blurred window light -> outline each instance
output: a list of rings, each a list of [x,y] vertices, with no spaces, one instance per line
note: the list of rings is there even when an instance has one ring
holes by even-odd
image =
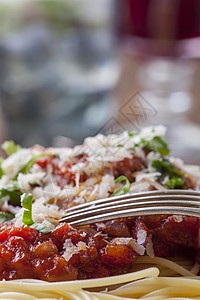
[[[29,146],[35,143],[39,143],[43,145],[51,145],[56,136],[64,136],[81,142],[85,136],[91,135],[98,131],[99,122],[104,122],[110,111],[110,107],[107,103],[112,101],[112,91],[118,78],[118,69],[116,61],[112,30],[112,9],[113,1],[109,0],[4,0],[0,0],[0,16],[1,20],[0,35],[0,84],[1,102],[8,125],[8,138],[13,139],[25,146]],[[97,125],[96,120],[87,123],[86,117],[90,108],[101,117]]]

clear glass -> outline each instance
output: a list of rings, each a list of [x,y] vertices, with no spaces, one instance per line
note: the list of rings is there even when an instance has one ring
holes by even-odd
[[[152,106],[156,111],[156,115],[148,117],[147,122],[148,125],[153,124],[162,124],[166,126],[168,138],[171,144],[172,154],[176,156],[181,157],[189,163],[194,163],[199,155],[200,143],[199,139],[200,133],[200,126],[190,121],[188,117],[193,104],[193,101],[191,91],[191,86],[194,80],[195,66],[194,61],[190,60],[167,58],[154,58],[144,64],[139,73],[139,78],[142,88],[142,95]]]

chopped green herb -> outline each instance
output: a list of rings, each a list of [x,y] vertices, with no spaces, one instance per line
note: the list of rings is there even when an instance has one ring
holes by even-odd
[[[19,206],[21,205],[20,198],[22,194],[22,193],[19,188],[14,182],[12,186],[5,188],[0,189],[0,202],[3,201],[4,197],[8,197],[8,200],[9,204],[16,205],[14,206]]]
[[[4,174],[4,172],[2,168],[1,169],[1,165],[3,160],[4,159],[0,158],[0,180],[1,178]]]
[[[131,132],[133,133],[128,133],[129,137],[131,137],[135,136],[139,134],[138,132]]]
[[[23,194],[21,197],[21,205],[24,209],[23,218],[22,217],[22,222],[29,227],[31,226],[33,228],[45,234],[50,232],[51,230],[52,224],[48,221],[46,221],[46,220],[41,223],[35,223],[32,218],[32,207],[33,195],[31,194]]]
[[[170,176],[175,176],[173,175],[183,178],[185,178],[185,174],[181,172],[173,166],[173,165],[170,161],[163,159],[152,160],[152,165],[157,171],[162,173],[166,173]]]
[[[41,223],[34,223],[31,227],[45,234],[49,233],[50,231],[51,233],[51,228],[50,228],[52,225],[50,222],[45,220],[46,221],[44,221]]]
[[[128,179],[124,176],[120,176],[114,181],[117,183],[121,183],[122,181],[126,181],[125,185],[121,188],[115,191],[111,196],[117,196],[125,194],[128,192],[129,192],[130,188],[130,183]]]
[[[21,197],[21,205],[24,209],[23,217],[22,221],[25,225],[30,226],[33,224],[34,224],[34,222],[32,218],[32,205],[33,195],[31,194],[23,194]]]
[[[20,170],[17,174],[14,179],[18,179],[17,178],[19,174],[20,173],[27,174],[29,173],[31,168],[38,158],[43,157],[50,156],[54,156],[56,155],[48,154],[41,154],[36,156],[35,156],[26,163]]]
[[[14,217],[15,216],[9,213],[6,213],[0,212],[0,223],[8,222],[11,221]]]
[[[170,151],[168,145],[168,144],[164,138],[165,137],[160,136],[156,136],[151,139],[152,140],[141,139],[140,143],[138,145],[143,148],[148,150],[161,153],[163,155],[169,155]]]
[[[9,156],[18,151],[21,147],[20,145],[17,145],[13,142],[15,141],[9,140],[11,141],[6,141],[1,145],[3,146],[1,146],[4,151],[5,151],[8,156]]]
[[[117,147],[123,147],[123,145],[122,144],[118,144]]]
[[[173,165],[170,161],[162,159],[157,159],[159,160],[155,160],[152,162],[152,166],[159,172],[161,172],[161,179],[163,176],[167,176],[168,178],[168,179],[165,183],[163,178],[162,181],[164,182],[162,182],[167,188],[172,189],[183,189],[184,187],[185,178],[185,174],[183,173],[173,166]]]
[[[176,177],[174,177],[166,181],[164,185],[168,188],[171,189],[184,189],[184,180],[180,178]]]

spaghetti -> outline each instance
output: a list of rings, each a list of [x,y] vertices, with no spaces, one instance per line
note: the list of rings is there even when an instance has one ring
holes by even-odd
[[[164,137],[166,128],[160,126],[145,128],[139,133],[124,133],[120,135],[98,136],[86,139],[83,144],[72,149],[44,148],[38,145],[25,150],[11,142],[6,142],[3,147],[10,156],[1,162],[0,173],[0,277],[0,299],[147,299],[200,299],[199,276],[199,218],[180,216],[150,216],[113,220],[76,229],[65,223],[60,225],[58,221],[66,212],[67,208],[82,203],[114,195],[159,189],[200,189],[200,171],[198,166],[186,166],[181,160],[169,157],[169,147]]]
[[[144,298],[148,300],[153,299],[200,299],[200,292],[199,279],[195,276],[189,278],[185,277],[158,277],[160,271],[155,267],[147,268],[143,270],[123,275],[106,278],[88,280],[57,283],[49,283],[37,280],[29,280],[1,282],[0,287],[0,299],[64,299],[62,300],[74,299],[78,300],[89,299],[140,299]],[[114,289],[105,292],[105,287],[112,287],[117,284],[121,284],[119,288]],[[100,292],[91,292],[84,290],[93,288],[98,289],[101,287],[102,291]],[[174,263],[173,266],[173,271],[177,272],[181,269],[179,265]],[[185,274],[193,276],[190,272],[185,270]],[[160,261],[161,265],[163,260],[161,257]],[[131,283],[124,284],[129,281]],[[164,260],[164,265],[167,263]]]

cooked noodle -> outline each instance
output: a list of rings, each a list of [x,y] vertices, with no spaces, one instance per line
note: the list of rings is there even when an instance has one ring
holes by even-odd
[[[194,275],[183,266],[179,264],[163,258],[158,258],[140,257],[138,263],[140,266],[147,263],[154,265],[157,265],[157,267],[146,268],[142,270],[123,275],[97,279],[54,283],[48,283],[43,281],[26,279],[22,280],[4,281],[0,282],[0,299],[13,299],[28,300],[35,299],[78,300],[117,299],[145,299],[149,300],[174,299],[200,299],[200,277]],[[159,277],[159,270],[160,266],[163,266],[169,270],[173,271],[176,277],[164,277]],[[91,288],[99,290],[101,287],[102,292],[90,292]],[[113,289],[114,285],[120,285],[120,287]],[[183,265],[187,264],[191,264],[183,260]],[[184,277],[177,277],[181,275]]]
[[[182,188],[200,190],[200,172],[199,167],[188,167],[180,160],[169,157],[167,145],[163,139],[166,130],[162,125],[154,128],[147,128],[136,134],[129,134],[125,132],[119,136],[111,135],[107,137],[100,135],[94,138],[87,138],[83,145],[70,149],[43,148],[38,146],[28,149],[20,149],[2,162],[2,170],[0,170],[0,190],[17,188],[17,192],[33,195],[32,217],[34,222],[27,228],[23,224],[23,218],[24,208],[9,203],[9,195],[1,195],[1,211],[14,214],[12,226],[17,230],[24,229],[29,237],[38,230],[30,226],[41,224],[45,225],[48,233],[58,229],[58,220],[65,214],[68,207],[86,202],[108,197],[117,192],[134,193],[155,189],[162,190],[169,188],[177,188],[176,184]],[[34,258],[38,258],[46,248],[52,250],[52,258],[57,255],[63,261],[68,264],[71,258],[83,252],[87,254],[88,245],[83,238],[88,234],[89,238],[93,237],[89,230],[93,231],[94,236],[100,233],[103,237],[106,246],[102,246],[100,255],[104,255],[108,244],[117,249],[125,248],[135,256],[135,261],[127,261],[126,264],[132,266],[132,272],[126,274],[101,278],[67,281],[58,275],[58,282],[49,282],[36,279],[26,279],[8,280],[12,278],[31,278],[32,272],[27,275],[21,274],[15,265],[9,265],[9,256],[5,258],[7,264],[5,269],[1,260],[1,255],[6,247],[6,239],[1,240],[0,267],[5,272],[0,283],[0,299],[11,299],[30,300],[34,299],[77,300],[109,300],[129,299],[164,300],[200,299],[199,263],[191,259],[181,256],[163,258],[154,256],[153,234],[148,227],[136,230],[136,236],[132,230],[130,236],[125,234],[118,235],[114,234],[109,236],[109,229],[104,232],[106,224],[100,223],[88,229],[78,233],[82,238],[75,243],[69,236],[64,240],[61,251],[52,237],[46,240],[38,240],[27,246]],[[168,165],[170,172],[166,171],[162,173],[162,168],[158,171],[153,164],[156,160]],[[101,267],[112,265],[113,269],[105,269],[110,274],[117,269],[114,261],[103,261]],[[55,281],[55,277],[47,277],[41,272],[35,272],[33,278]],[[122,181],[116,183],[116,178],[121,175],[126,175],[126,182],[130,180],[127,191]],[[185,224],[182,217],[173,216],[174,219],[168,220],[174,224]],[[74,276],[82,276],[82,268],[75,270],[73,265]],[[19,237],[22,241],[23,231],[11,237]],[[90,274],[84,278],[99,277],[99,274]],[[200,237],[196,229],[196,242],[200,244]],[[18,277],[12,277],[12,266]],[[117,267],[123,267],[121,259]],[[191,246],[190,251],[199,249]],[[7,230],[1,224],[2,228],[0,232]],[[117,274],[127,272],[121,269]],[[30,262],[25,266],[30,268]],[[43,264],[41,259],[39,264]],[[129,257],[128,253],[125,258]]]

